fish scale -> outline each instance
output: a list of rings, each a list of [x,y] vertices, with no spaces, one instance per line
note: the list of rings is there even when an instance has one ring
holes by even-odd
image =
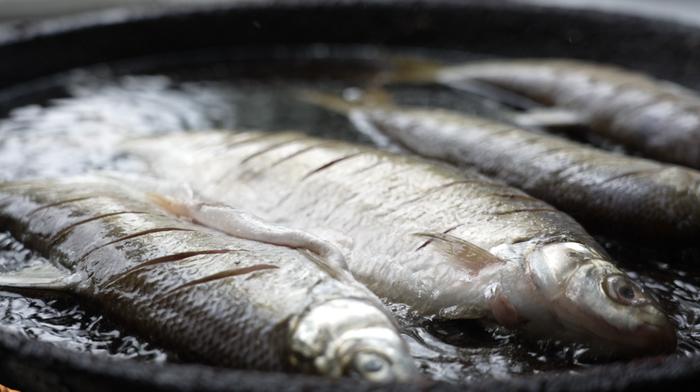
[[[402,300],[412,289],[406,276],[418,274],[420,282],[435,282],[431,261],[435,260],[439,270],[450,270],[457,275],[463,274],[461,266],[442,256],[433,248],[415,251],[424,241],[413,233],[429,231],[441,232],[459,223],[456,233],[487,249],[510,241],[511,237],[526,238],[534,243],[547,241],[550,237],[573,238],[603,252],[593,239],[577,224],[564,213],[547,214],[536,210],[552,208],[536,199],[490,201],[490,195],[498,191],[525,196],[521,192],[474,173],[466,175],[441,164],[430,163],[414,158],[376,152],[372,149],[339,142],[318,144],[321,140],[309,137],[301,139],[298,134],[287,132],[259,137],[252,133],[230,135],[231,140],[248,140],[240,144],[231,143],[227,150],[220,151],[220,133],[210,133],[210,148],[217,149],[217,155],[204,148],[204,135],[196,135],[197,147],[190,152],[186,136],[174,136],[152,141],[164,148],[157,154],[152,154],[158,174],[188,183],[215,199],[227,194],[227,189],[244,189],[250,192],[236,192],[235,197],[223,197],[226,202],[247,207],[271,219],[289,221],[291,216],[304,217],[292,223],[306,229],[325,227],[349,235],[354,240],[353,259],[358,260],[351,268],[355,274],[381,296]],[[499,208],[520,209],[529,207],[536,211],[508,219],[492,219]],[[466,178],[472,181],[445,192],[435,192],[410,202],[434,187]],[[438,313],[442,302],[437,299],[411,304],[426,313]],[[382,255],[406,260],[398,266],[390,262],[371,262]],[[397,276],[397,283],[390,285],[403,294],[392,292],[385,283],[388,276]],[[315,147],[278,163],[293,151],[298,151],[310,146]],[[359,189],[363,195],[349,200],[344,196]],[[437,296],[441,288],[432,286],[427,296]],[[290,142],[285,147],[269,148],[284,141]],[[354,157],[326,166],[332,162],[350,155]],[[252,153],[256,156],[243,163]],[[480,202],[465,202],[480,198]],[[383,276],[378,281],[372,276]]]
[[[188,185],[208,199],[251,210],[256,214],[338,242],[347,252],[346,262],[352,274],[378,295],[406,305],[425,316],[455,319],[481,319],[524,331],[529,336],[553,338],[589,344],[600,355],[638,351],[663,351],[675,346],[675,332],[656,305],[614,265],[601,247],[571,217],[516,189],[478,174],[413,156],[392,154],[363,146],[305,136],[297,133],[245,133],[202,132],[193,137],[195,144],[192,148],[187,134],[129,141],[123,148],[145,160],[153,175]],[[625,306],[615,290],[623,288],[639,298],[640,308]],[[574,308],[587,309],[585,314],[570,311]]]
[[[441,230],[457,222],[469,226],[470,221],[479,222],[495,213],[499,205],[507,209],[530,207],[534,209],[549,209],[547,205],[533,198],[523,201],[493,201],[491,195],[499,189],[521,194],[513,189],[475,174],[457,175],[449,169],[431,165],[414,165],[411,158],[382,157],[388,164],[378,168],[378,175],[370,170],[357,173],[355,168],[369,166],[377,157],[372,154],[366,154],[354,160],[331,166],[317,177],[304,180],[304,185],[292,187],[292,197],[284,202],[317,216],[326,211],[336,210],[345,207],[337,199],[338,190],[348,191],[349,185],[363,189],[374,186],[380,194],[377,198],[366,197],[356,202],[371,212],[366,219],[385,218],[387,223],[397,226],[403,223],[423,216],[418,222],[424,226],[413,227],[413,230]],[[313,167],[314,161],[319,166],[324,162],[332,161],[343,155],[339,151],[332,156],[325,150],[315,155],[310,152],[290,161],[288,165],[305,165],[303,170]],[[408,195],[422,195],[431,190],[463,176],[472,181],[445,192],[436,192],[412,203],[406,200]],[[268,183],[268,178],[301,171],[296,167],[291,169],[282,163],[257,179]],[[482,197],[487,203],[466,209],[463,200],[468,199],[473,200]],[[260,161],[274,159],[275,151],[266,156],[260,156],[258,161],[250,161],[248,166],[260,165]],[[363,223],[362,216],[348,221],[351,226],[344,227],[358,229]],[[483,245],[490,247],[488,240],[482,237]],[[420,205],[419,209],[412,209],[412,205]],[[291,184],[299,180],[289,178]],[[350,149],[350,154],[356,153],[356,149]],[[543,234],[539,231],[531,237]],[[536,216],[526,217],[535,220]]]
[[[371,122],[380,126],[387,135],[409,149],[427,157],[435,158],[476,169],[483,173],[500,179],[556,206],[589,223],[602,222],[635,236],[658,238],[694,238],[700,228],[700,171],[604,151],[551,135],[510,127],[510,132],[500,132],[504,125],[494,121],[447,111],[407,108],[375,109],[357,108]]]
[[[417,72],[424,78],[460,88],[458,84],[474,80],[493,84],[539,100],[544,103],[571,110],[581,115],[595,133],[635,149],[655,159],[696,168],[700,166],[700,98],[694,91],[669,82],[654,79],[639,73],[611,66],[574,60],[554,59],[538,60],[528,59],[505,61],[484,61],[461,65],[438,67],[427,65]]]
[[[59,180],[47,180],[0,186],[0,197],[8,202],[0,211],[0,224],[41,250],[51,260],[80,278],[64,288],[93,299],[118,321],[180,354],[184,358],[214,365],[262,370],[292,370],[332,375],[359,375],[375,381],[408,380],[416,377],[411,358],[390,316],[382,309],[378,299],[354,280],[336,280],[301,250],[238,238],[174,217],[151,202],[147,194],[107,177],[87,177]],[[353,318],[347,323],[312,317],[311,312],[319,310],[331,311],[341,307]],[[67,201],[75,194],[75,189],[98,189],[102,197]],[[367,357],[377,364],[377,355],[382,355],[378,367],[366,368]],[[103,211],[140,211],[133,213],[104,215]],[[328,362],[319,368],[315,360],[324,356]],[[302,323],[306,328],[301,336],[298,327]],[[0,284],[8,278],[0,274]]]

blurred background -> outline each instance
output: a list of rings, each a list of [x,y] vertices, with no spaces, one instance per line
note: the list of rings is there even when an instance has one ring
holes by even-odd
[[[101,9],[111,9],[129,6],[165,6],[202,5],[231,2],[240,0],[0,0],[0,21],[20,21]],[[608,10],[619,10],[624,12],[678,19],[696,22],[700,22],[700,0],[509,0],[518,3],[555,4],[576,8],[598,8]],[[246,2],[267,1],[265,0],[242,0]]]

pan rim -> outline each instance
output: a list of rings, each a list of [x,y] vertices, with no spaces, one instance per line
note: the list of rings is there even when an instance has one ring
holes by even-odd
[[[330,2],[321,0],[267,0],[261,1],[247,0],[235,4],[172,8],[165,11],[161,8],[141,7],[125,11],[103,11],[3,27],[8,31],[0,39],[0,53],[20,52],[31,49],[42,41],[129,25],[155,23],[165,20],[176,21],[205,15],[250,10],[261,12],[285,10],[343,8],[356,7],[393,9],[414,7],[430,10],[440,9],[444,10],[459,9],[463,11],[493,10],[504,5],[485,0],[464,2],[457,0],[423,0],[405,1],[383,0],[338,0]],[[123,361],[67,350],[47,343],[20,338],[16,335],[0,330],[0,352],[21,357],[26,361],[40,361],[47,358],[56,363],[84,374],[123,380],[125,376],[137,384],[148,378],[161,388],[185,388],[185,384],[197,387],[200,380],[209,377],[220,378],[220,383],[208,386],[209,390],[223,390],[231,387],[224,382],[231,379],[241,384],[241,389],[257,389],[261,375],[315,385],[338,386],[342,381],[304,375],[276,374],[249,371],[213,368],[205,365],[183,364],[157,364],[132,361],[130,372],[116,371],[125,365]],[[467,384],[477,389],[494,388],[516,388],[528,385],[540,385],[542,389],[555,389],[564,381],[573,383],[582,378],[605,377],[604,368],[633,369],[638,378],[626,380],[611,380],[607,389],[617,389],[644,385],[645,377],[674,377],[681,378],[700,373],[700,359],[697,355],[690,357],[649,358],[631,363],[621,363],[584,370],[577,374],[551,373],[515,377],[505,380],[484,379]],[[688,23],[653,19],[648,17],[595,10],[576,10],[580,18],[612,18],[650,25],[660,31],[665,29],[681,33],[688,31],[692,37],[700,37],[700,27]],[[507,8],[512,12],[530,14],[544,13],[569,15],[571,9],[550,5],[528,5],[516,2],[507,2]],[[4,359],[0,365],[0,374],[21,365]],[[435,382],[429,384],[438,389],[451,390],[465,386]],[[187,374],[187,378],[173,379],[174,374]],[[12,87],[15,83],[2,85],[0,74],[0,89]]]

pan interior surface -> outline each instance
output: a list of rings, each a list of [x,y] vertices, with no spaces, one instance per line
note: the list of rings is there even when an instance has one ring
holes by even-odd
[[[473,51],[404,46],[323,44],[293,46],[253,45],[245,48],[228,46],[172,52],[168,55],[140,55],[133,58],[87,66],[35,78],[6,88],[0,95],[0,163],[2,180],[74,174],[96,169],[140,171],[139,163],[112,151],[115,139],[212,129],[300,130],[324,137],[371,144],[342,117],[297,101],[295,94],[301,88],[323,89],[351,95],[385,69],[384,59],[392,55],[416,55],[449,62],[518,55],[514,52],[504,53],[481,46]],[[398,319],[413,354],[424,373],[434,379],[458,385],[476,383],[485,379],[512,380],[514,376],[584,374],[604,365],[587,362],[577,346],[528,343],[505,331],[471,322],[439,322],[419,317],[402,304],[387,304]],[[182,364],[187,362],[119,328],[96,309],[76,298],[53,298],[43,293],[1,293],[0,298],[4,328],[30,339],[46,340],[59,347],[147,363]],[[674,244],[649,245],[601,234],[598,238],[628,273],[655,291],[679,330],[679,346],[670,359],[694,357],[700,348],[700,273],[700,248]],[[502,115],[498,106],[480,97],[430,85],[417,87],[398,85],[391,90],[399,103],[452,109],[499,119]],[[9,270],[37,258],[6,233],[0,234],[0,266]],[[665,76],[683,79],[686,75],[677,70],[668,70]],[[641,69],[656,69],[657,65],[641,65]],[[683,80],[691,88],[694,80]]]

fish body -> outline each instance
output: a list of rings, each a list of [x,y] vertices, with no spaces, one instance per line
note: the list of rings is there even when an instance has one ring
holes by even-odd
[[[527,130],[484,118],[445,110],[347,104],[346,110],[359,128],[369,126],[386,138],[422,156],[444,160],[458,165],[476,169],[486,175],[500,179],[571,214],[579,220],[634,237],[677,239],[692,239],[700,235],[700,172],[689,168],[606,151],[550,134]]]
[[[145,194],[113,180],[99,177],[70,178],[0,184],[0,226],[9,228],[15,236],[47,256],[65,276],[41,280],[42,269],[28,269],[16,277],[0,274],[0,285],[21,286],[27,277],[38,287],[65,289],[94,300],[117,319],[187,358],[215,365],[262,370],[299,371],[335,376],[354,375],[377,381],[406,381],[415,377],[415,368],[390,316],[385,313],[376,297],[358,283],[334,279],[302,250],[237,238],[174,217],[154,205]]]
[[[581,61],[561,59],[520,59],[522,60],[481,61],[455,66],[426,66],[413,72],[413,78],[433,81],[458,88],[470,81],[483,82],[530,97],[543,104],[566,109],[578,115],[595,133],[632,148],[651,158],[700,169],[700,96],[691,90],[669,82],[654,79],[639,73],[611,66]]]
[[[624,278],[624,274],[613,266],[603,249],[570,217],[547,204],[501,182],[470,172],[411,156],[393,154],[362,146],[311,137],[292,132],[270,134],[257,132],[233,134],[221,132],[203,132],[132,142],[126,148],[147,160],[155,174],[171,180],[187,183],[208,197],[230,204],[244,206],[260,216],[333,239],[347,249],[347,263],[354,276],[381,297],[407,304],[424,315],[456,319],[485,319],[541,337],[552,337],[587,342],[601,350],[614,351],[618,349],[654,350],[674,344],[673,330],[655,305],[649,304],[635,310],[650,316],[626,315],[627,309],[614,309],[625,327],[600,322],[601,316],[592,321],[607,331],[604,339],[596,328],[569,325],[559,328],[567,317],[549,303],[551,296],[561,296],[568,283],[564,276],[590,267],[593,260],[605,268],[593,268],[605,277],[611,274]],[[641,344],[633,333],[626,336],[618,332],[653,324],[651,337]],[[593,294],[602,303],[607,296],[598,289]],[[641,296],[645,295],[632,282],[624,281]],[[547,287],[547,294],[538,287],[541,283]],[[589,280],[600,283],[594,275]]]

